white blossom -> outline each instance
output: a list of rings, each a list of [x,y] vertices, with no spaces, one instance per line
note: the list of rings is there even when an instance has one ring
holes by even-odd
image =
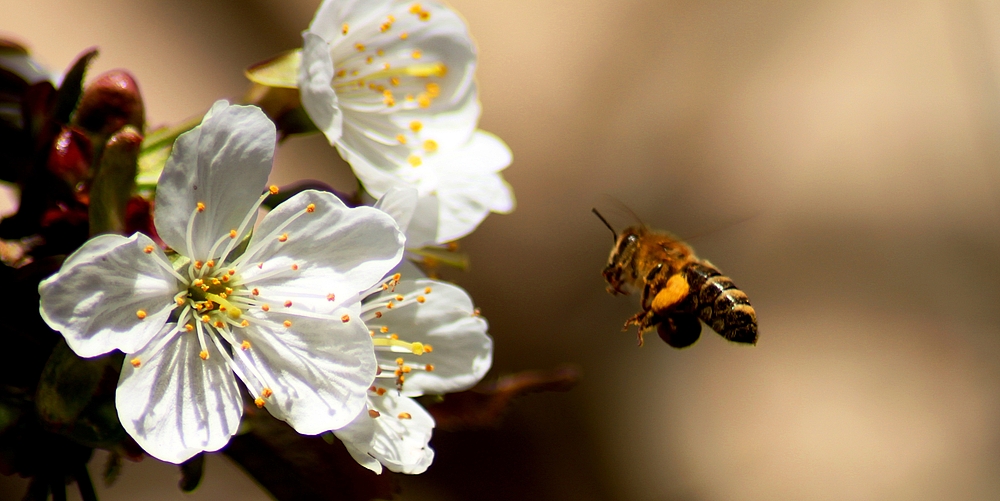
[[[172,259],[147,235],[102,235],[89,241],[67,258],[59,272],[40,284],[41,313],[48,325],[62,333],[70,347],[80,356],[93,357],[116,349],[127,353],[115,397],[122,426],[150,455],[178,464],[201,451],[219,450],[236,431],[243,411],[235,373],[259,405],[306,435],[345,426],[366,406],[366,393],[376,373],[373,343],[361,318],[360,293],[375,285],[402,257],[402,235],[390,217],[372,208],[349,209],[332,194],[313,191],[300,192],[268,213],[253,230],[271,167],[276,129],[258,108],[236,106],[220,101],[208,112],[201,125],[179,137],[158,183],[154,222],[160,238],[179,255]]]

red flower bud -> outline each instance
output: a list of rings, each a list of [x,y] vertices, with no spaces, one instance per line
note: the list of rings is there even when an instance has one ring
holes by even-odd
[[[127,125],[131,125],[142,131],[144,120],[144,106],[138,86],[132,76],[124,70],[112,70],[101,75],[86,87],[73,119],[74,123],[92,133],[108,136]]]

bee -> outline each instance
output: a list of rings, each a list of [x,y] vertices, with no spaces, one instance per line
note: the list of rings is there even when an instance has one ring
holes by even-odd
[[[755,344],[758,336],[756,314],[746,294],[709,262],[697,257],[691,247],[665,232],[651,230],[644,225],[630,226],[618,234],[597,210],[592,210],[612,232],[615,243],[602,274],[608,285],[608,292],[615,295],[641,290],[641,311],[626,321],[623,331],[635,324],[638,328],[638,344],[642,346],[644,332],[655,326],[660,337],[672,347],[683,348],[692,345],[700,336],[702,321],[728,340],[741,343]]]

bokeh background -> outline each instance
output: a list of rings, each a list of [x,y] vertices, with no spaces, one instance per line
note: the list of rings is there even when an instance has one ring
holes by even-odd
[[[481,53],[478,78],[484,110],[481,126],[508,141],[516,159],[506,173],[520,203],[513,215],[493,215],[462,245],[473,257],[472,271],[449,275],[470,291],[490,322],[497,352],[491,376],[573,362],[585,378],[572,392],[532,395],[517,402],[499,430],[435,434],[436,462],[425,475],[403,478],[403,498],[417,500],[941,500],[995,499],[1000,489],[1000,99],[1000,5],[985,1],[796,1],[732,2],[632,0],[451,0],[468,21]],[[297,45],[319,0],[0,1],[0,32],[23,41],[51,68],[61,70],[87,46],[102,49],[91,74],[126,67],[138,78],[151,122],[165,124],[203,113],[217,97],[238,97],[246,88],[242,68]],[[608,230],[588,211],[602,207],[619,227],[630,222],[612,199],[630,206],[647,224],[682,235],[747,291],[759,315],[761,339],[755,348],[732,345],[707,331],[692,349],[672,350],[653,336],[641,350],[620,324],[638,308],[635,298],[609,297],[599,274],[611,245]],[[150,460],[126,466],[118,483],[101,491],[102,500],[254,500],[268,497],[226,459],[212,456],[202,486],[192,496],[178,492],[176,468]],[[306,177],[349,184],[350,174],[321,137],[291,139],[279,150],[274,182]],[[0,477],[0,498],[19,499],[25,483]]]

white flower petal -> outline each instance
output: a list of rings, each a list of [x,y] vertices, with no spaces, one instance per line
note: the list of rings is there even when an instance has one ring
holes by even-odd
[[[354,26],[356,32],[360,26],[371,25],[379,14],[388,11],[394,3],[402,3],[397,0],[326,0],[318,8],[309,26],[308,30],[314,32],[328,40],[333,41],[345,36],[343,32],[343,24],[347,23],[349,28],[348,35],[352,35],[350,27]]]
[[[298,81],[302,105],[313,122],[317,127],[328,139],[332,143],[341,137],[343,124],[343,119],[337,96],[330,84],[334,74],[334,68],[329,52],[329,47],[326,41],[317,34],[306,31],[303,35],[304,41],[302,62]]]
[[[308,307],[314,311],[326,311],[378,283],[401,259],[404,238],[392,218],[383,212],[369,207],[347,208],[335,195],[307,189],[278,206],[264,217],[252,238],[246,254],[242,280],[252,282],[267,294],[295,293],[299,291],[314,291],[318,294]],[[259,275],[271,273],[275,269],[288,269],[287,273],[259,279]],[[335,302],[326,302],[326,295],[330,291],[340,298]],[[314,212],[305,212],[310,204],[314,205]],[[260,267],[251,265],[263,263]]]
[[[390,390],[381,396],[369,394],[369,406],[380,413],[379,417],[373,419],[375,426],[374,439],[369,452],[390,470],[398,473],[415,474],[423,473],[433,461],[434,453],[429,444],[434,426],[434,420],[426,410],[411,398],[397,395]]]
[[[117,349],[127,352],[133,352],[144,346],[164,325],[175,306],[173,297],[178,291],[178,281],[162,266],[170,267],[169,261],[147,236],[137,233],[128,238],[117,235],[102,235],[90,240],[67,258],[59,272],[39,284],[41,316],[52,328],[61,332],[74,352],[83,357],[92,357]],[[148,254],[143,250],[150,247],[154,251]]]
[[[158,183],[154,213],[154,223],[158,233],[164,242],[187,257],[204,261],[217,256],[208,256],[208,252],[218,238],[239,227],[246,214],[254,207],[266,183],[271,167],[276,137],[275,127],[259,108],[251,106],[232,106],[224,101],[218,101],[199,126],[183,134],[177,139]],[[194,216],[193,234],[190,243],[187,237],[188,222],[199,203],[205,204],[205,211]]]
[[[418,199],[418,195],[416,190],[410,187],[404,186],[398,186],[392,188],[375,203],[374,207],[390,215],[396,222],[401,232],[406,233],[416,208]],[[407,245],[411,245],[408,240]]]
[[[209,340],[207,348],[210,357],[203,361],[199,356],[201,349],[195,332],[176,333],[169,323],[162,336],[142,350],[127,357],[122,370],[116,394],[116,405],[122,425],[147,453],[163,461],[180,463],[202,451],[215,451],[223,447],[237,430],[242,412],[242,405],[236,381],[223,356]],[[129,362],[136,358],[140,364],[137,368]]]
[[[363,322],[357,317],[345,322],[339,320],[307,318],[273,312],[269,314],[254,312],[253,316],[270,320],[270,324],[251,321],[251,326],[236,332],[236,335],[245,335],[252,345],[245,353],[253,365],[264,377],[273,395],[265,399],[268,411],[276,417],[286,421],[301,434],[313,435],[345,426],[364,408],[365,395],[375,376],[376,366],[371,339]],[[258,392],[263,390],[252,376],[254,372],[238,357],[234,357],[244,376],[250,379],[244,383]],[[286,328],[282,322],[288,319],[292,324]]]
[[[412,365],[433,364],[433,371],[414,370],[406,376],[401,394],[408,396],[418,396],[422,394],[443,394],[467,389],[478,382],[488,371],[492,362],[493,342],[487,334],[487,321],[475,314],[471,299],[463,289],[454,285],[430,279],[408,280],[404,279],[397,285],[394,293],[381,293],[366,300],[378,301],[380,297],[392,295],[422,295],[426,302],[388,309],[381,309],[382,317],[375,322],[388,326],[390,331],[398,334],[399,338],[408,342],[419,342],[433,347],[433,351],[419,356],[409,356],[405,359]],[[387,357],[392,357],[391,353],[382,352]]]
[[[347,426],[333,431],[334,435],[343,443],[350,454],[358,463],[377,474],[382,474],[382,465],[369,452],[373,443],[376,428],[374,419],[369,415],[369,409],[367,405]]]

